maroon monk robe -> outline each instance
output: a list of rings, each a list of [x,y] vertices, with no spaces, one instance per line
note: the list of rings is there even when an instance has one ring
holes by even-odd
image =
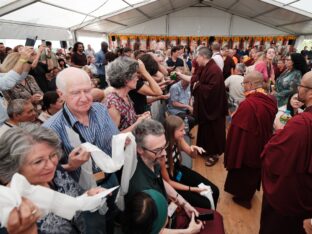
[[[223,154],[225,147],[225,117],[227,113],[227,104],[224,81],[222,72],[213,59],[210,59],[208,63],[197,72],[197,79],[198,81],[195,85],[193,91],[194,98],[193,113],[198,122],[198,126],[197,145],[204,148],[209,155]]]
[[[274,97],[258,92],[255,93],[249,94],[243,102],[239,106],[238,110],[233,116],[227,139],[227,141],[224,162],[228,172],[225,184],[225,190],[236,197],[246,201],[251,200],[256,190],[260,188],[261,174],[261,168],[260,155],[266,143],[267,143],[273,132],[273,124],[277,111],[277,103]]]
[[[227,57],[224,60],[224,64],[223,73],[224,79],[226,79],[230,76],[232,75],[231,70],[233,69],[234,71],[235,67],[235,63],[233,59],[229,56],[225,56]]]
[[[291,233],[287,230],[297,230],[292,233],[304,233],[302,226],[303,218],[312,218],[312,105],[302,113],[290,119],[284,128],[276,133],[267,144],[261,156],[263,169],[262,176],[264,195],[264,202],[261,217],[261,233],[272,233],[278,228],[283,231],[282,233]],[[275,228],[267,225],[275,222]]]
[[[246,67],[247,66],[248,68],[248,66],[252,66],[255,62],[256,61],[252,58],[249,59],[244,63]]]

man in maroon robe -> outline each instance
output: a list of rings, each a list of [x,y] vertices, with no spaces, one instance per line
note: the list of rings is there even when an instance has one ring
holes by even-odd
[[[263,85],[263,77],[261,73],[254,71],[245,76],[243,84],[245,90],[246,98],[239,106],[236,112],[233,116],[227,139],[227,141],[224,161],[225,166],[228,171],[227,177],[225,183],[225,191],[234,195],[233,200],[238,204],[250,209],[251,207],[251,200],[255,192],[260,189],[261,175],[261,168],[260,155],[266,143],[267,143],[273,132],[273,124],[277,110],[277,103],[275,98],[267,94],[262,87]]]
[[[263,192],[264,190],[261,216],[260,233],[265,234],[281,233],[286,234],[301,234],[305,233],[303,226],[303,220],[307,218],[312,218],[312,72],[309,72],[304,75],[298,88],[298,99],[305,103],[306,107],[305,111],[289,120],[284,128],[278,131],[270,140],[265,147],[261,157],[263,172],[262,170]]]
[[[196,59],[199,67],[193,88],[194,101],[193,108],[193,112],[198,124],[197,145],[205,149],[208,160],[206,165],[211,166],[218,160],[217,156],[223,154],[225,147],[225,117],[227,113],[227,104],[224,81],[222,72],[219,67],[211,57],[212,53],[207,47],[203,47],[198,51],[198,55]]]

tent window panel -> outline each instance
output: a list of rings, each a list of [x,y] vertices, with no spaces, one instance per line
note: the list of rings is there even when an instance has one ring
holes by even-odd
[[[4,16],[0,18],[2,19],[30,23],[36,24],[56,26],[66,28],[79,24],[85,19],[85,15],[73,12],[38,2],[39,3],[32,4],[26,7],[20,9]],[[91,17],[87,17],[86,21],[94,18]]]

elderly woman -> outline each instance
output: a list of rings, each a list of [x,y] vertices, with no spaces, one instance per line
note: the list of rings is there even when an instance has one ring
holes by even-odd
[[[0,138],[0,182],[5,185],[9,184],[13,176],[17,172],[21,174],[33,185],[40,185],[74,197],[82,194],[83,192],[77,183],[60,167],[58,167],[58,163],[61,152],[60,148],[61,143],[58,137],[52,130],[33,124],[28,124],[21,127],[16,127],[9,130]],[[78,233],[86,233],[87,228],[85,220],[83,218],[83,213],[78,212],[72,220],[67,220],[55,215],[51,213],[37,221],[39,233],[59,234]],[[101,190],[96,188],[87,192],[89,196],[97,193]],[[105,227],[105,218],[103,218],[103,224]]]
[[[137,61],[126,56],[118,58],[109,64],[108,68],[107,73],[108,80],[111,86],[114,87],[114,91],[109,94],[105,99],[105,104],[107,107],[110,115],[112,119],[121,132],[128,132],[132,130],[139,122],[146,118],[150,117],[149,111],[144,113],[138,117],[133,106],[133,103],[128,94],[130,90],[134,90],[136,88],[138,79],[138,71],[145,70],[145,66],[141,61],[137,62]]]
[[[293,53],[286,57],[286,70],[281,74],[277,80],[275,85],[276,89],[276,96],[278,103],[279,107],[287,104],[288,99],[291,94],[297,91],[297,88],[300,83],[302,76],[308,71],[308,67],[304,57],[301,54],[297,53]]]
[[[40,104],[43,97],[43,94],[41,90],[33,76],[27,75],[26,79],[22,80],[18,83],[11,89],[4,92],[4,96],[5,96],[7,100],[17,99],[19,99],[17,98],[30,100],[37,110],[40,111],[42,107],[38,104]],[[0,72],[2,73],[6,73],[13,69],[14,66],[19,62],[32,64],[33,61],[36,55],[35,52],[28,61],[21,58],[21,53],[17,52],[13,52],[7,56],[3,63],[0,67]]]

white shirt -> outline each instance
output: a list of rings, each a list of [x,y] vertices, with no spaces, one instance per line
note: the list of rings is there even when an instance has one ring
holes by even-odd
[[[212,58],[220,68],[221,70],[222,71],[223,71],[224,63],[223,57],[221,56],[220,52],[215,52],[214,54],[213,52]]]
[[[245,99],[243,86],[241,85],[242,81],[243,83],[244,77],[240,75],[231,75],[223,82],[225,82],[225,86],[229,88],[229,92],[230,96],[234,99],[236,103],[239,103]]]
[[[12,128],[14,126],[10,126],[9,124],[4,123],[0,128],[0,137],[8,130]]]

